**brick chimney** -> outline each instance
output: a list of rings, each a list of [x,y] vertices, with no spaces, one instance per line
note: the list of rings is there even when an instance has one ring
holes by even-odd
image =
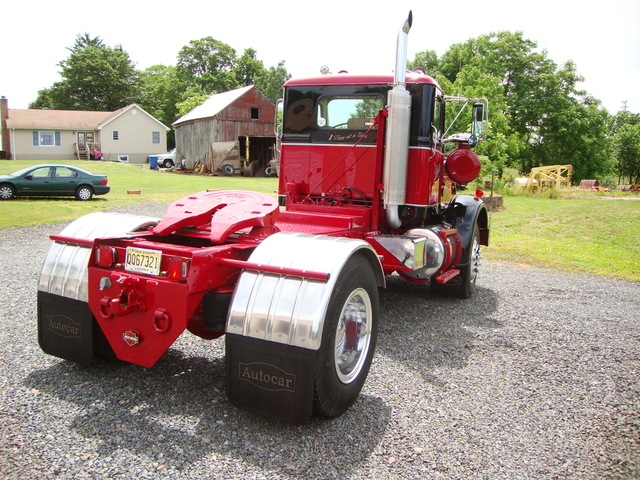
[[[10,133],[7,127],[7,121],[9,117],[8,100],[4,95],[0,99],[0,127],[2,134],[2,147],[1,149],[3,153],[0,156],[1,159],[11,159]]]

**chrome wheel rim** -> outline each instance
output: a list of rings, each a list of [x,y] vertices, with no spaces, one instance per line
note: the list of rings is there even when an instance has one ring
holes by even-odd
[[[481,254],[482,252],[477,236],[474,236],[473,243],[471,251],[471,259],[470,257],[471,266],[470,277],[471,283],[475,285],[480,267]]]
[[[347,384],[353,382],[359,375],[364,365],[370,348],[372,329],[372,309],[371,302],[368,292],[362,288],[357,288],[350,294],[343,307],[338,322],[335,341],[334,356],[336,372],[340,382]]]
[[[7,199],[11,198],[12,194],[12,191],[10,187],[4,186],[5,187],[0,187],[0,198],[5,199]]]

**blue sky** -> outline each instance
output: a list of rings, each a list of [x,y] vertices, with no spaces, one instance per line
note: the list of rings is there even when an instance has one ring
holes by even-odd
[[[333,71],[344,69],[353,72],[386,73],[394,69],[396,33],[409,10],[413,10],[414,21],[408,44],[408,59],[423,50],[434,49],[440,56],[452,45],[483,34],[502,30],[523,31],[525,38],[534,40],[558,65],[572,59],[585,80],[581,87],[600,100],[611,113],[617,112],[625,100],[629,111],[640,112],[640,0],[540,0],[523,4],[507,0],[439,2],[397,0],[389,3],[324,0],[320,2],[246,0],[233,2],[207,2],[188,0],[155,3],[114,0],[104,3],[82,3],[60,0],[54,4],[37,0],[0,6],[0,15],[3,19],[2,74],[0,78],[0,94],[8,98],[10,108],[26,108],[37,96],[37,91],[60,80],[58,63],[67,57],[77,35],[85,33],[101,37],[108,46],[122,45],[140,70],[155,64],[174,65],[179,50],[191,40],[209,36],[228,44],[240,54],[246,48],[254,48],[267,67],[285,59],[287,69],[295,76],[316,75],[323,64]]]

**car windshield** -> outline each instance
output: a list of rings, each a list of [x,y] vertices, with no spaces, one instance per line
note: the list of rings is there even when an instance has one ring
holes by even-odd
[[[8,176],[12,177],[16,177],[21,176],[27,173],[32,170],[33,170],[33,167],[27,167],[16,172],[8,174]]]

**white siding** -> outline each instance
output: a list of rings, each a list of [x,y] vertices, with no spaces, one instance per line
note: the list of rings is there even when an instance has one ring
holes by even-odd
[[[11,129],[10,137],[13,160],[68,160],[75,159],[74,143],[76,143],[75,132],[69,131],[60,131],[60,146],[33,146],[33,130],[25,130]],[[48,131],[56,131],[54,130],[45,130]]]
[[[136,107],[133,107],[107,123],[101,128],[101,144],[104,160],[116,161],[119,155],[128,155],[130,163],[147,163],[149,155],[167,152],[166,133],[165,127]],[[160,144],[153,144],[153,132],[160,132]],[[113,140],[113,131],[118,131],[118,140]]]

